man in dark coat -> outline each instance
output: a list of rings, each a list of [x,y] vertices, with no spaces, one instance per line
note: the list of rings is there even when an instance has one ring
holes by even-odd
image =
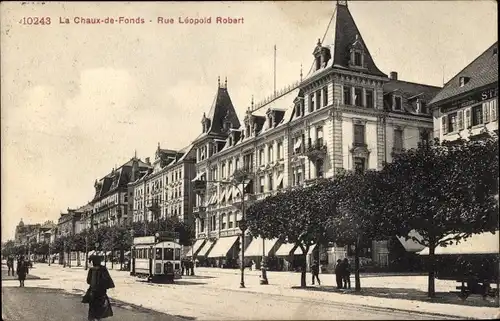
[[[20,283],[20,287],[24,287],[24,282],[28,273],[28,265],[23,256],[21,256],[17,264],[16,272],[18,276],[18,279]]]
[[[344,265],[343,288],[346,289],[351,289],[350,274],[351,276],[351,267],[347,258],[344,258],[343,265]]]
[[[10,255],[7,259],[8,273],[9,277],[11,274],[11,272],[13,277],[14,275],[14,258]]]
[[[312,281],[312,285],[316,284],[315,283],[315,279],[316,281],[317,279],[318,285],[322,285],[321,284],[319,277],[319,265],[317,261],[314,261],[312,265],[311,264]]]
[[[344,273],[344,265],[342,261],[343,260],[338,259],[335,267],[335,271],[337,287],[338,289],[342,289],[342,285]]]

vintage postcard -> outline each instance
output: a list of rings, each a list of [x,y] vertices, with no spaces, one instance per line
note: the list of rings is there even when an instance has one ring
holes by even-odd
[[[12,1],[1,2],[1,230],[2,320],[183,320],[458,319],[499,317],[498,104],[498,24],[497,1],[335,1],[100,2]]]

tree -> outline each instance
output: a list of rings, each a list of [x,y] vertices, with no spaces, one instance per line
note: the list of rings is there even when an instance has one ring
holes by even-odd
[[[354,269],[355,279],[355,290],[360,292],[361,288],[360,276],[359,271],[360,267],[359,258],[359,253],[364,244],[371,243],[372,240],[382,239],[386,239],[394,234],[396,229],[392,221],[385,219],[382,202],[385,196],[381,192],[380,180],[378,172],[372,170],[364,172],[352,172],[344,171],[340,172],[336,175],[335,179],[329,182],[329,186],[330,194],[336,195],[337,201],[335,205],[337,207],[331,216],[327,219],[326,224],[332,232],[332,237],[336,243],[344,245],[354,245],[355,263]]]
[[[478,141],[457,141],[452,144],[445,142],[440,144],[437,140],[430,144],[421,145],[416,149],[408,150],[396,156],[392,163],[386,165],[379,175],[384,182],[383,187],[385,213],[398,228],[398,234],[429,248],[429,265],[428,296],[435,296],[434,274],[435,268],[435,251],[437,247],[450,245],[465,240],[473,234],[487,231],[494,232],[498,226],[498,203],[494,196],[498,194],[498,138],[488,137]],[[412,230],[418,232],[422,238],[407,235]]]
[[[9,240],[3,244],[2,249],[2,256],[6,257],[11,255],[15,255],[16,251],[16,245],[14,241],[13,240]]]
[[[293,190],[279,193],[273,196],[268,197],[261,201],[256,202],[249,207],[246,213],[246,218],[251,234],[267,239],[278,238],[288,243],[292,243],[301,248],[304,259],[301,274],[301,287],[306,287],[306,256],[311,246],[318,243],[326,240],[328,236],[328,232],[324,223],[335,208],[332,201],[335,199],[328,188],[328,181],[324,180],[308,188],[300,187]]]

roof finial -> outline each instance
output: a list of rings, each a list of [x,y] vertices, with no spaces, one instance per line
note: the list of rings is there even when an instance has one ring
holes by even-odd
[[[251,101],[251,110],[255,109],[254,108],[254,97],[252,94]]]
[[[220,76],[218,76],[218,88],[220,88]]]
[[[317,45],[320,46],[321,46],[321,40],[319,37],[318,40]]]
[[[300,79],[302,82],[303,76],[303,67],[301,63],[300,72]]]
[[[134,158],[137,159],[137,152],[135,148],[134,153]]]
[[[225,88],[227,88],[227,75],[225,78]]]

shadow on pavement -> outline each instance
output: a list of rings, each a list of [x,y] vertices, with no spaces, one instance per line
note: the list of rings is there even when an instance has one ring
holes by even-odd
[[[201,282],[187,281],[177,280],[173,283],[163,282],[149,282],[146,280],[137,280],[136,282],[145,284],[153,286],[156,285],[163,285],[167,284],[174,285],[203,285],[208,284],[205,282]]]
[[[205,276],[196,275],[192,276],[182,276],[183,280],[184,279],[212,279],[217,277],[209,276]]]
[[[460,299],[455,293],[445,292],[436,292],[436,298],[429,298],[426,291],[406,288],[384,288],[370,287],[362,288],[360,292],[354,292],[354,289],[348,290],[337,289],[335,286],[308,286],[304,288],[297,286],[291,288],[293,289],[322,292],[333,292],[347,295],[366,296],[394,299],[399,299],[412,300],[424,302],[446,304],[450,304],[467,306],[488,307],[498,307],[495,298],[488,297],[484,300],[480,295],[471,295],[465,300]]]

